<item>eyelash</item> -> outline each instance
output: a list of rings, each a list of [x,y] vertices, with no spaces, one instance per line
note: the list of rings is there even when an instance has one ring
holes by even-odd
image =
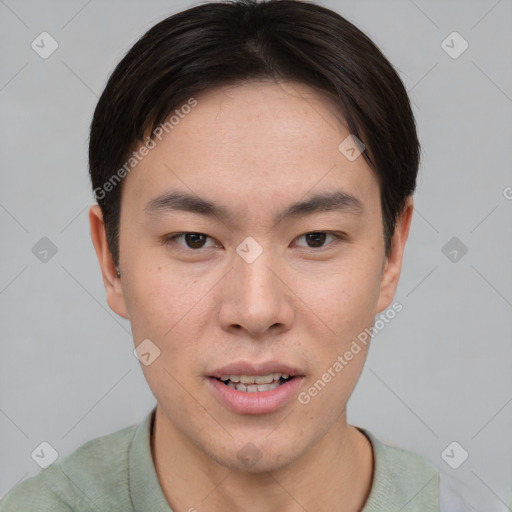
[[[213,247],[204,247],[196,248],[186,247],[180,244],[175,240],[182,238],[187,235],[200,235],[205,237],[208,239],[213,240],[214,239],[203,233],[195,232],[183,232],[181,233],[175,234],[164,237],[163,241],[166,246],[173,244],[178,244],[180,248],[185,250],[189,250],[193,252],[198,252],[204,249],[215,248]],[[343,234],[339,233],[334,233],[327,231],[312,231],[303,234],[296,238],[296,240],[311,234],[323,234],[334,237],[335,241],[325,245],[319,247],[301,246],[300,247],[308,249],[312,249],[321,250],[329,247],[338,243],[339,242],[347,240],[347,236]],[[214,246],[218,248],[218,245]]]

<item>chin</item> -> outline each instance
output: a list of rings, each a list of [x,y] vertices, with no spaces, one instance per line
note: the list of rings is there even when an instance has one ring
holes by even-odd
[[[233,445],[227,446],[225,451],[229,451],[221,454],[209,452],[209,456],[219,464],[233,471],[250,473],[254,474],[278,471],[285,468],[299,458],[306,449],[298,446],[297,442],[293,442],[288,437],[280,447],[278,443],[269,443],[268,439],[264,439],[242,441],[237,443],[240,448],[233,452]]]
[[[262,455],[257,457],[252,460],[247,458],[247,455],[242,461],[236,453],[228,459],[220,460],[216,462],[232,471],[251,474],[254,475],[261,474],[265,474],[269,472],[275,472],[286,468],[296,457],[285,456],[281,455],[269,456]]]

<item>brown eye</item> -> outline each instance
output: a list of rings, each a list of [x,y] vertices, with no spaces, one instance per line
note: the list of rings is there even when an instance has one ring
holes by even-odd
[[[195,249],[202,248],[206,240],[207,236],[199,233],[185,233],[184,236],[185,241],[188,247]]]
[[[180,246],[185,249],[196,249],[196,250],[205,248],[218,247],[218,244],[212,238],[207,235],[201,233],[187,232],[177,234],[165,237],[164,240],[165,245],[169,245],[176,244]],[[208,243],[210,245],[205,245]]]
[[[305,235],[304,235],[309,246],[312,247],[322,247],[325,242],[327,235],[327,233],[323,232],[312,232],[314,233],[309,233]]]
[[[306,244],[302,243],[297,243],[298,246],[308,248],[315,248],[319,249],[328,248],[329,246],[333,246],[344,238],[343,236],[332,233],[326,232],[310,232],[300,236],[296,240],[298,241],[305,240]]]

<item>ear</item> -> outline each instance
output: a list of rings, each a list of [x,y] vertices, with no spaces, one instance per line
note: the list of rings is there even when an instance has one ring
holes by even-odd
[[[94,246],[101,270],[103,279],[107,294],[107,303],[112,310],[122,317],[128,318],[128,316],[123,293],[120,279],[117,275],[117,270],[114,264],[112,254],[108,245],[102,211],[97,203],[91,207],[89,211],[90,230],[92,241]]]
[[[409,196],[403,211],[399,219],[396,224],[394,233],[391,242],[391,250],[389,255],[386,260],[381,279],[380,291],[377,309],[377,314],[386,309],[391,303],[395,294],[401,271],[403,255],[406,241],[408,237],[412,217],[413,207],[413,201],[412,196]]]

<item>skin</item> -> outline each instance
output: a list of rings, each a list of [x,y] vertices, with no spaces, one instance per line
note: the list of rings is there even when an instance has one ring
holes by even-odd
[[[331,101],[306,85],[294,83],[253,82],[207,90],[196,96],[198,104],[123,181],[120,227],[120,280],[116,275],[99,206],[90,207],[91,236],[98,256],[110,308],[131,322],[135,345],[148,338],[162,351],[158,359],[142,369],[157,402],[152,451],[159,482],[174,512],[191,510],[297,511],[302,510],[355,512],[362,509],[370,491],[374,466],[372,448],[366,437],[347,422],[346,405],[362,371],[367,351],[366,347],[305,406],[295,399],[273,413],[257,415],[233,413],[216,399],[206,378],[213,370],[233,361],[279,361],[299,368],[304,376],[299,391],[306,391],[349,347],[357,335],[374,324],[375,316],[390,306],[398,283],[413,207],[411,197],[396,227],[389,257],[385,256],[379,186],[376,177],[362,156],[350,162],[337,148],[349,134]],[[362,212],[330,211],[274,222],[274,215],[293,203],[317,193],[340,189],[357,197],[363,205]],[[188,212],[170,211],[151,216],[143,210],[150,200],[167,190],[187,192],[223,206],[232,213],[228,220]],[[250,235],[264,250],[254,262],[248,264],[235,252],[238,245]],[[204,233],[203,248],[191,249],[183,238],[164,244],[163,237],[183,232]],[[249,443],[254,445],[261,458],[249,468],[236,454]],[[328,235],[318,248],[304,234],[320,231],[346,235],[343,240]]]

